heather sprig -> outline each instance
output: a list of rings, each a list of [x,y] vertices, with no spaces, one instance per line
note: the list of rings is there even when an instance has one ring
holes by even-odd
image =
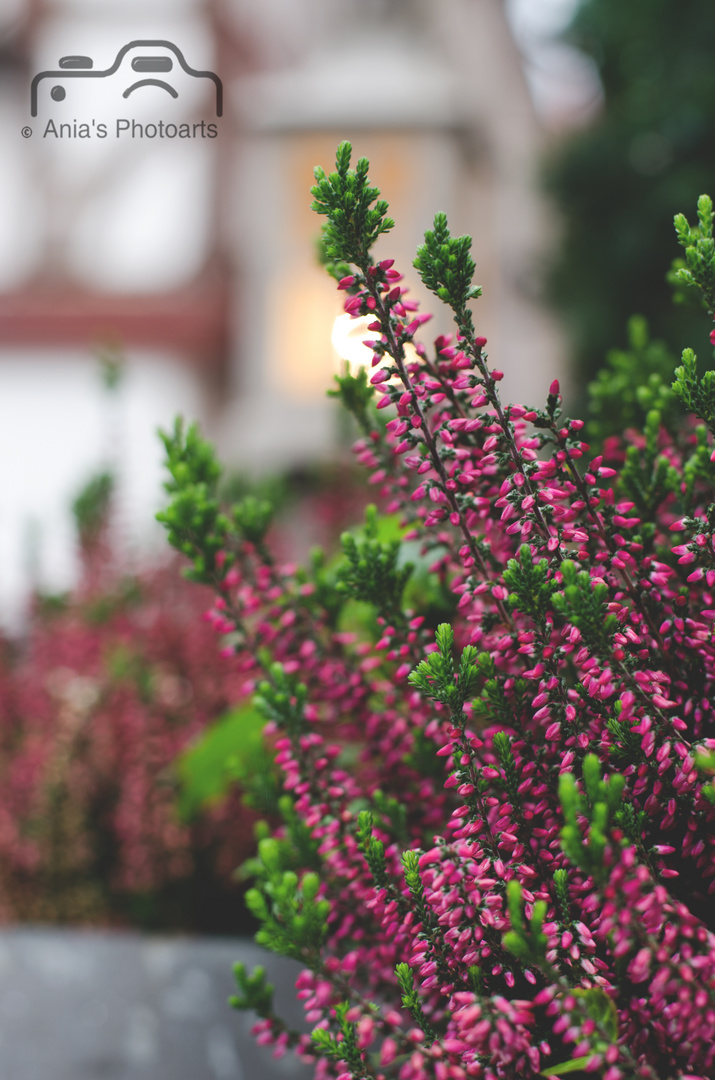
[[[258,856],[263,868],[261,886],[250,888],[245,897],[248,909],[262,925],[256,934],[256,942],[277,953],[305,961],[317,956],[327,931],[326,923],[330,909],[330,901],[318,898],[320,879],[316,873],[310,872],[303,875],[302,879],[292,870],[282,869],[280,847],[273,837],[260,840]]]
[[[557,588],[556,582],[549,574],[549,565],[547,560],[543,558],[534,563],[530,546],[524,543],[519,550],[519,558],[509,559],[503,575],[504,584],[512,590],[508,597],[509,604],[514,608],[528,614],[538,626],[543,626],[546,614],[554,605],[554,594]],[[562,575],[565,568],[562,564]]]
[[[358,816],[357,825],[357,837],[358,845],[363,852],[377,887],[383,887],[387,881],[387,875],[383,842],[373,836],[373,815],[368,811],[361,811]]]
[[[434,230],[426,230],[424,244],[419,247],[413,264],[426,287],[451,308],[460,327],[473,329],[472,318],[467,306],[470,300],[478,298],[482,293],[481,287],[473,285],[473,278],[476,267],[471,254],[472,239],[468,236],[454,237],[450,233],[446,214],[438,213],[434,220]]]
[[[399,539],[383,543],[378,538],[376,506],[370,505],[366,510],[366,521],[363,539],[348,532],[342,533],[341,543],[345,560],[338,568],[336,589],[353,599],[373,605],[382,616],[389,620],[402,620],[402,595],[414,568],[413,564],[408,562],[401,566],[398,562],[401,546]]]
[[[488,664],[488,657],[480,658],[475,647],[466,645],[460,657],[459,667],[455,670],[453,656],[454,634],[450,624],[440,624],[435,635],[437,651],[429,654],[408,677],[409,683],[422,693],[447,707],[456,724],[463,721],[462,713],[465,703],[472,698],[484,680],[484,669]]]
[[[546,963],[546,955],[548,939],[542,930],[548,908],[546,901],[539,901],[534,904],[528,927],[525,924],[522,907],[523,901],[523,890],[518,880],[513,879],[507,883],[508,910],[512,929],[504,935],[504,946],[522,961],[537,968]]]
[[[294,675],[286,672],[284,665],[276,662],[269,666],[270,680],[262,680],[258,685],[253,700],[255,707],[269,720],[279,725],[295,737],[305,728],[304,708],[307,698],[307,687]]]
[[[561,566],[563,591],[554,591],[551,597],[551,604],[554,610],[580,630],[583,640],[595,653],[608,656],[618,623],[616,616],[607,612],[608,587],[602,582],[595,582],[586,570],[578,571],[575,562],[565,559]]]
[[[370,185],[368,178],[369,161],[365,158],[359,158],[354,171],[350,169],[352,149],[350,142],[342,142],[336,151],[336,170],[328,175],[319,166],[315,170],[316,185],[310,190],[314,198],[312,209],[319,214],[327,216],[328,220],[323,230],[324,251],[328,260],[356,264],[365,275],[371,262],[369,252],[377,237],[393,228],[394,222],[387,215],[388,203],[378,198],[381,190]]]
[[[597,882],[603,883],[608,872],[604,864],[604,856],[609,840],[609,830],[616,816],[622,798],[625,780],[622,774],[616,772],[607,780],[602,780],[599,759],[590,753],[583,760],[583,783],[586,799],[581,796],[573,772],[562,773],[559,779],[559,795],[565,823],[561,831],[561,840],[564,850],[574,865],[585,872]],[[588,837],[584,840],[579,818],[585,818],[588,824]]]
[[[713,316],[715,307],[715,242],[713,238],[713,206],[711,198],[704,194],[698,198],[697,209],[698,225],[691,228],[685,215],[681,213],[675,215],[674,224],[678,241],[685,250],[686,267],[677,270],[675,275],[676,281],[686,287],[696,286],[701,293],[706,304],[708,312]]]
[[[395,972],[401,993],[401,999],[403,1007],[408,1010],[413,1019],[423,1033],[429,1045],[435,1041],[436,1036],[423,1009],[419,994],[414,985],[414,972],[408,963],[399,963]]]
[[[275,988],[271,983],[267,982],[265,968],[259,965],[249,975],[243,963],[238,962],[233,965],[234,977],[238,987],[239,993],[228,1000],[234,1008],[254,1011],[257,1015],[264,1018],[273,1016],[273,1000]]]
[[[327,390],[327,396],[339,399],[346,412],[354,417],[360,429],[369,436],[373,430],[370,408],[374,402],[375,388],[369,383],[366,369],[361,366],[355,374],[348,370],[333,377],[337,388]]]
[[[715,433],[715,371],[709,370],[700,378],[697,373],[697,356],[691,348],[685,348],[682,354],[682,364],[675,371],[675,379],[672,385],[673,392],[680,398],[686,409],[705,421],[711,433]]]
[[[213,582],[217,554],[225,548],[230,528],[229,519],[221,510],[217,492],[221,471],[211,444],[201,438],[196,425],[191,425],[185,433],[182,419],[177,419],[173,433],[160,433],[166,452],[166,465],[171,477],[163,486],[172,497],[171,504],[157,515],[157,519],[167,527],[169,543],[193,562],[193,566],[184,572],[189,580],[207,584]]]

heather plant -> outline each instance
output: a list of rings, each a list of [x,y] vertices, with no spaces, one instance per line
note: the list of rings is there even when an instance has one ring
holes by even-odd
[[[351,170],[351,147],[343,142],[331,175],[317,168],[313,208],[327,219],[322,252],[353,316],[371,316],[372,372],[339,377],[337,391],[362,432],[354,448],[388,515],[400,514],[401,537],[383,538],[373,510],[363,530],[343,536],[343,560],[335,567],[318,551],[305,569],[276,560],[267,539],[268,515],[245,501],[223,508],[218,497],[219,465],[195,427],[165,435],[172,501],[162,516],[173,544],[191,560],[189,574],[216,590],[211,619],[267,722],[264,734],[278,772],[280,828],[261,827],[247,903],[261,924],[257,941],[304,964],[296,985],[311,1034],[291,1030],[276,1014],[264,971],[236,967],[238,1007],[256,1010],[258,1040],[314,1061],[318,1080],[466,1080],[585,1074],[608,1080],[702,1080],[715,1074],[714,765],[713,695],[715,598],[713,387],[687,349],[672,385],[630,399],[631,425],[645,407],[644,425],[605,433],[595,453],[583,437],[584,421],[564,417],[558,381],[551,382],[543,407],[504,403],[471,304],[478,296],[468,237],[454,237],[439,213],[414,263],[424,283],[453,313],[457,333],[425,346],[415,335],[430,316],[418,313],[391,259],[375,259],[371,246],[392,225],[363,159]],[[700,198],[697,226],[676,219],[689,273],[711,304],[714,280],[711,200]],[[436,627],[421,611],[409,564],[414,548],[428,564],[432,585],[452,593],[454,608]]]

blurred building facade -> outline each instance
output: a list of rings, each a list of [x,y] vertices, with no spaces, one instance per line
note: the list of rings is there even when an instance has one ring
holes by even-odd
[[[538,303],[539,264],[548,246],[551,225],[534,179],[543,137],[501,0],[217,0],[105,0],[9,0],[0,20],[1,137],[6,151],[0,171],[0,390],[13,414],[14,445],[0,443],[0,470],[23,471],[20,431],[33,437],[45,496],[31,495],[27,479],[17,508],[0,503],[0,563],[13,513],[32,517],[29,499],[54,501],[50,518],[37,511],[40,532],[55,528],[54,547],[70,542],[56,523],[76,476],[79,451],[111,463],[121,477],[129,531],[140,532],[158,498],[159,453],[152,430],[178,410],[199,417],[229,463],[250,470],[281,468],[332,454],[336,432],[334,409],[324,393],[340,360],[330,337],[342,310],[335,290],[314,257],[320,222],[309,210],[313,165],[331,166],[338,141],[349,138],[356,156],[365,156],[398,224],[378,250],[396,258],[415,294],[432,310],[410,266],[414,251],[437,210],[447,211],[453,231],[473,234],[478,281],[485,288],[476,317],[493,359],[505,372],[505,391],[521,400],[540,401],[551,378],[565,376],[560,335]],[[28,91],[33,73],[57,66],[60,56],[85,55],[107,68],[125,41],[172,40],[196,68],[217,71],[224,83],[225,103],[216,138],[64,140],[44,137],[41,118],[32,121],[32,137],[18,135],[28,123]],[[111,345],[128,356],[122,401],[108,406],[96,379],[96,352]],[[194,122],[206,112],[206,100],[169,102],[179,118]],[[151,118],[167,95],[150,89],[138,116]],[[23,379],[31,410],[22,417],[20,390]],[[49,546],[47,552],[37,576],[52,576]],[[442,314],[428,325],[436,333],[449,328]]]
[[[319,221],[310,211],[308,191],[315,163],[330,169],[338,141],[349,138],[357,155],[371,159],[371,175],[389,201],[397,228],[380,242],[380,253],[395,257],[410,286],[429,311],[437,303],[422,290],[410,262],[437,209],[446,211],[454,231],[473,234],[478,279],[485,292],[478,306],[478,325],[489,339],[492,356],[506,372],[505,392],[540,401],[547,380],[564,373],[560,336],[536,300],[540,262],[548,245],[549,219],[536,187],[536,174],[543,137],[501,1],[492,0],[365,0],[361,3],[271,0],[256,17],[247,4],[234,3],[238,25],[252,30],[262,69],[237,79],[231,89],[241,146],[232,219],[242,273],[235,307],[244,314],[231,365],[237,391],[221,427],[221,441],[229,456],[243,458],[252,452],[264,460],[284,461],[294,455],[324,453],[333,436],[333,419],[323,393],[337,359],[326,330],[340,313],[339,302],[313,256]],[[446,330],[449,325],[442,313],[427,329]]]

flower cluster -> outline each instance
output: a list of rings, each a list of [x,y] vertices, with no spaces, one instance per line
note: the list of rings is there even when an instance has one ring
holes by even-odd
[[[425,285],[452,308],[457,332],[427,348],[414,340],[422,323],[391,260],[373,261],[369,247],[392,224],[367,177],[367,161],[350,170],[351,146],[342,143],[332,175],[317,169],[313,208],[327,217],[323,251],[352,316],[371,316],[372,373],[340,377],[337,392],[363,429],[355,451],[390,514],[399,511],[401,536],[389,536],[371,511],[363,531],[343,536],[343,562],[333,568],[317,555],[308,570],[277,563],[266,542],[267,518],[245,503],[224,511],[215,493],[219,466],[195,429],[166,436],[172,503],[162,516],[174,544],[193,560],[192,575],[216,588],[213,620],[263,713],[282,779],[282,827],[261,839],[247,902],[262,924],[256,940],[305,964],[297,985],[312,1035],[289,1030],[275,1012],[262,970],[249,974],[238,964],[236,1005],[257,1010],[259,1039],[314,1061],[320,1080],[498,1080],[582,1072],[609,1080],[711,1077],[715,1072],[714,771],[715,523],[711,385],[686,352],[672,393],[706,422],[700,427],[668,398],[668,411],[649,408],[644,427],[588,445],[582,421],[562,417],[559,384],[553,381],[543,408],[503,403],[469,304],[478,295],[468,237],[454,238],[439,214],[414,263]],[[697,228],[678,219],[679,235],[696,282],[712,287],[712,210],[702,197]]]

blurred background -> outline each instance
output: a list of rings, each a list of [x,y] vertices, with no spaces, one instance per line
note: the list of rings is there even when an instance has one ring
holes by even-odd
[[[391,205],[398,226],[382,246],[410,276],[411,258],[436,210],[447,210],[454,230],[472,233],[481,285],[480,329],[507,375],[507,390],[537,401],[554,375],[570,380],[563,334],[539,296],[558,218],[537,187],[540,163],[550,144],[599,115],[603,95],[594,59],[557,38],[573,14],[576,0],[267,0],[259,5],[237,0],[4,0],[0,19],[0,623],[20,626],[29,590],[62,591],[78,580],[78,552],[69,505],[88,478],[102,468],[115,474],[116,538],[125,558],[140,558],[163,542],[151,522],[160,501],[160,446],[154,431],[180,413],[200,421],[227,463],[248,472],[275,471],[328,458],[335,445],[338,424],[324,393],[342,356],[359,357],[361,335],[341,314],[339,298],[314,257],[319,222],[309,209],[313,165],[329,167],[342,137],[372,161],[372,175]],[[42,113],[27,140],[19,132],[29,121],[29,83],[35,72],[56,68],[61,56],[83,54],[105,69],[127,41],[158,38],[175,42],[193,67],[220,73],[226,103],[216,139],[61,139],[45,135]],[[58,122],[115,114],[99,94],[109,84],[73,82],[85,95],[61,102],[52,114]],[[166,116],[167,95],[159,88],[142,91],[140,119]],[[168,102],[185,121],[206,117],[206,101]],[[106,358],[121,368],[121,378],[106,380]]]

